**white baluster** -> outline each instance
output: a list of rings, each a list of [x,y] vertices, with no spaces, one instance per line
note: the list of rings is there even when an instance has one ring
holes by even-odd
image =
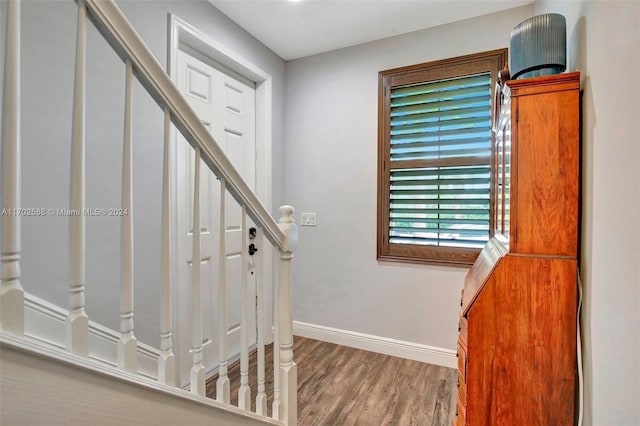
[[[280,288],[279,301],[280,347],[280,375],[282,415],[281,420],[288,425],[295,425],[297,421],[297,366],[293,359],[292,309],[291,300],[291,261],[293,257],[293,252],[297,246],[297,227],[293,221],[292,215],[295,210],[290,206],[281,206],[280,211],[282,216],[279,221],[279,227],[287,236],[287,251],[280,253]]]
[[[280,390],[280,353],[279,349],[280,343],[279,306],[280,284],[280,272],[279,257],[273,256],[274,262],[274,269],[276,273],[274,278],[273,293],[273,363],[274,385],[273,389],[274,395],[274,399],[272,405],[272,418],[279,421],[282,417],[282,408]]]
[[[70,199],[70,208],[75,214],[70,216],[70,307],[67,319],[66,347],[72,353],[86,357],[88,356],[88,317],[85,311],[85,299],[84,295],[86,273],[85,224],[84,210],[85,206],[85,88],[86,76],[85,72],[86,52],[86,7],[84,2],[79,2],[78,6],[75,75],[73,108],[72,131]]]
[[[20,207],[20,43],[20,0],[8,0],[7,5],[7,18],[5,46],[3,94],[2,139],[2,148],[1,209],[2,236],[0,260],[1,267],[0,302],[0,330],[21,337],[24,333],[24,291],[20,281],[20,260],[21,238],[20,216],[17,211]]]
[[[133,261],[134,253],[132,204],[133,206],[132,184],[132,91],[133,66],[130,61],[126,61],[125,100],[124,133],[122,175],[122,208],[125,213],[121,218],[121,253],[122,257],[121,298],[121,334],[118,344],[117,358],[119,368],[131,373],[137,373],[137,341],[134,335],[134,274]]]
[[[200,237],[201,233],[200,222],[200,173],[201,153],[199,148],[195,148],[194,184],[193,223],[193,248],[192,273],[193,277],[192,294],[192,313],[193,317],[192,334],[192,356],[193,364],[190,375],[191,385],[190,392],[197,395],[205,396],[205,369],[203,363],[203,349],[202,344],[203,340],[202,319],[201,271],[201,254]]]
[[[216,399],[220,402],[230,404],[230,382],[228,377],[227,334],[227,309],[226,305],[227,301],[226,290],[226,209],[225,205],[226,195],[226,180],[220,179],[221,184],[220,197],[219,249],[219,287],[218,291],[219,307],[219,360],[218,379],[216,385]]]
[[[242,296],[241,315],[241,343],[240,366],[240,385],[238,393],[238,407],[249,411],[251,407],[251,391],[248,378],[249,371],[248,330],[248,287],[247,276],[248,254],[246,216],[246,206],[242,205],[242,211],[241,230],[242,234],[241,273],[241,292]]]
[[[256,315],[257,321],[257,385],[256,408],[256,414],[267,416],[267,399],[265,383],[265,356],[264,333],[264,291],[263,268],[264,245],[263,242],[263,232],[262,228],[258,228],[257,233],[256,243],[257,248],[255,269],[257,293],[256,301],[257,309]]]
[[[170,127],[171,116],[169,109],[165,107],[164,114],[164,151],[162,197],[162,278],[163,282],[162,295],[162,308],[160,338],[161,353],[158,359],[158,378],[161,383],[173,386],[176,386],[176,362],[175,357],[172,351],[172,321],[171,288],[170,284],[171,280],[171,246],[170,223]]]

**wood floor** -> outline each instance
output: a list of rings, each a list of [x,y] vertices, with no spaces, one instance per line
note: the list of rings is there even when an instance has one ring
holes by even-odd
[[[450,426],[455,416],[457,370],[360,350],[300,337],[294,337],[294,358],[298,366],[298,424],[304,426],[373,426],[386,425],[409,426]],[[270,346],[266,350],[267,362],[267,386],[269,415],[271,415],[273,376],[272,350]],[[236,405],[239,382],[239,362],[230,367],[232,405]],[[252,353],[250,359],[250,381],[253,403],[257,392],[256,365],[256,354]],[[215,399],[215,381],[218,377],[212,377],[207,384],[207,396]]]

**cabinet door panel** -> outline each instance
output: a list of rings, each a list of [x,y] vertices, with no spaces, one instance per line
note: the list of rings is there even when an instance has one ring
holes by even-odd
[[[575,256],[577,252],[578,230],[579,152],[579,111],[578,92],[576,90],[524,96],[515,99],[517,136],[517,214],[515,251],[522,253]]]

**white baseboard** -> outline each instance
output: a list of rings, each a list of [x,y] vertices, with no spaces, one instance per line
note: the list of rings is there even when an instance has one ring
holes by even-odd
[[[65,349],[66,318],[69,311],[26,292],[25,293],[25,337],[59,348]],[[112,366],[117,366],[117,343],[120,337],[120,333],[90,320],[89,325],[89,357]],[[160,350],[138,341],[138,373],[149,378],[157,379],[157,360],[160,354]]]
[[[456,351],[448,349],[409,342],[340,329],[296,321],[293,323],[293,335],[305,337],[364,350],[442,366],[452,368],[457,368]]]

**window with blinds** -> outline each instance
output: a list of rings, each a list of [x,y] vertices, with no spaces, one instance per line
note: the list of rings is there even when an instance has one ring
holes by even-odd
[[[378,259],[433,262],[458,265],[470,265],[489,238],[491,228],[491,180],[492,136],[491,131],[492,91],[497,73],[506,60],[506,49],[383,72],[380,76],[380,100],[378,240]]]

